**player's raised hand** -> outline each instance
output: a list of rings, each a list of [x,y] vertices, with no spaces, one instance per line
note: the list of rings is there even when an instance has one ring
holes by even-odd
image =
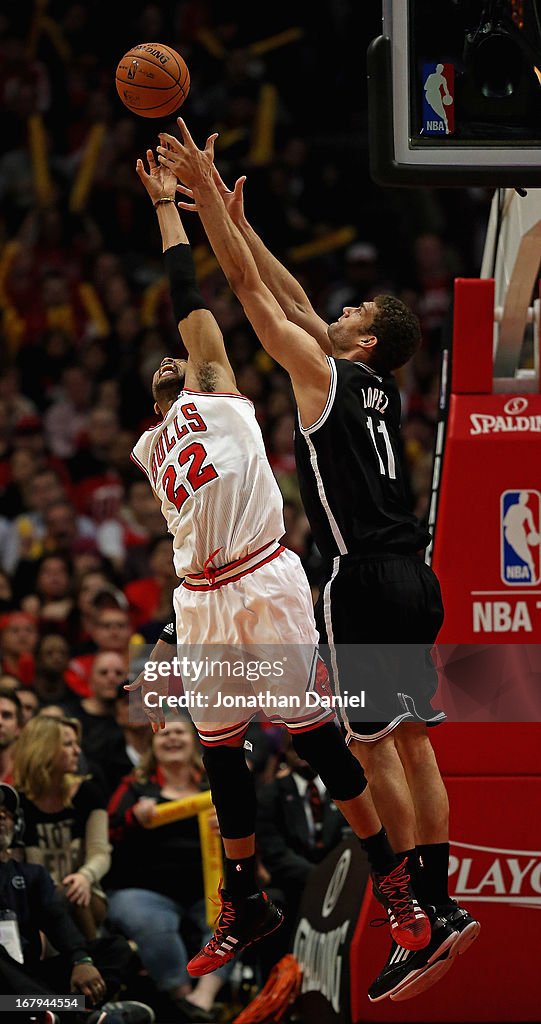
[[[240,224],[244,218],[243,186],[246,180],[246,175],[239,177],[235,183],[233,190],[228,189],[214,164],[213,166],[213,179],[222,197],[227,210],[232,219],[236,224]],[[181,209],[196,212],[198,211],[198,204],[194,198],[193,190],[179,183],[176,190],[192,200],[192,202],[181,201],[177,204]]]
[[[167,167],[157,163],[152,149],[147,149],[146,154],[149,171],[146,170],[143,161],[139,158],[136,163],[136,173],[143,184],[154,204],[163,198],[174,197],[177,181],[173,172]]]
[[[191,189],[196,188],[212,180],[212,170],[214,158],[214,144],[219,133],[212,134],[208,139],[203,150],[197,148],[183,120],[179,117],[178,122],[182,135],[182,142],[167,133],[160,133],[160,139],[161,145],[157,146],[158,158],[161,165],[171,170],[179,181]]]
[[[220,175],[215,165],[213,165],[213,179],[224,201],[225,205],[232,220],[238,225],[244,218],[244,205],[243,188],[246,181],[246,175],[242,175],[236,180],[233,190],[228,189]]]

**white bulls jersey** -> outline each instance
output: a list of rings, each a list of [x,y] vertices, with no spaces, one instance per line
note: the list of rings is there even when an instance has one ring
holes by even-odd
[[[143,434],[133,449],[132,458],[145,471],[161,503],[161,509],[173,537],[174,563],[178,577],[203,571],[207,560],[213,553],[215,565],[223,565],[256,551],[285,533],[282,496],[267,459],[262,436],[251,401],[243,396],[183,390],[161,423]]]

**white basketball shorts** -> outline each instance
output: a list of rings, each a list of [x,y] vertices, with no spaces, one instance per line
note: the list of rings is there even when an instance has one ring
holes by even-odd
[[[293,733],[310,730],[334,719],[336,714],[322,698],[330,694],[325,666],[317,654],[318,635],[315,624],[310,587],[298,556],[274,541],[245,558],[185,579],[174,592],[178,653],[184,690],[189,699],[189,710],[203,745],[238,743],[253,718],[263,715],[272,722],[283,724]]]

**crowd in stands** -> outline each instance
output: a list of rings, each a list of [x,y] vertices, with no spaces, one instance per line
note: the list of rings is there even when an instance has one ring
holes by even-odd
[[[216,1020],[212,1006],[231,990],[230,970],[192,984],[185,973],[186,949],[205,938],[201,857],[196,818],[145,831],[145,817],[155,804],[206,788],[194,733],[188,721],[178,720],[154,737],[123,689],[134,645],[154,645],[171,614],[174,574],[171,540],[147,482],[129,459],[138,435],[155,421],[149,382],[163,355],[181,352],[164,275],[155,215],[135,173],[135,159],[157,143],[157,130],[175,130],[175,122],[138,119],[122,106],[114,88],[114,70],[121,55],[139,40],[162,40],[182,52],[191,71],[191,90],[183,112],[198,144],[216,129],[218,166],[228,184],[246,172],[246,213],[269,247],[299,278],[320,315],[330,321],[346,306],[386,291],[402,297],[419,314],[422,348],[401,376],[404,446],[412,508],[426,516],[438,398],[441,335],[448,325],[454,275],[476,276],[491,196],[488,190],[382,190],[371,182],[368,165],[365,47],[381,31],[378,5],[291,1],[266,6],[186,0],[165,4],[133,0],[128,17],[113,20],[103,1],[5,4],[0,13],[0,89],[5,141],[0,167],[0,780],[17,789],[21,807],[0,787],[0,871],[27,872],[37,901],[22,931],[25,972],[48,991],[69,991],[69,966],[80,960],[78,985],[97,1002],[136,998],[161,1007],[159,1020]],[[261,879],[289,907],[296,907],[311,868],[340,840],[343,823],[305,767],[297,763],[280,729],[254,726],[249,760],[260,785],[259,852]],[[201,288],[222,329],[241,392],[253,399],[285,505],[285,543],[300,555],[316,595],[319,560],[300,501],[293,456],[294,408],[288,378],[261,350],[209,249],[195,214],[184,213]],[[27,827],[12,860],[3,855],[2,834],[22,814]],[[57,974],[36,950],[39,929],[61,955],[62,970]],[[261,951],[261,975],[288,947],[284,937]],[[96,976],[80,979],[91,952]],[[7,967],[0,944],[0,980]]]

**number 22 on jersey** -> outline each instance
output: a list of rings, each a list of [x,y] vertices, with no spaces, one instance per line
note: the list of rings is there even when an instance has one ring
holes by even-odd
[[[219,477],[214,467],[211,463],[204,464],[208,454],[201,442],[193,442],[179,453],[177,462],[182,467],[189,463],[186,477],[186,481],[194,493],[206,484]],[[162,484],[168,499],[179,512],[184,503],[191,494],[183,483],[177,483],[177,472],[175,466],[168,466],[163,476]]]

